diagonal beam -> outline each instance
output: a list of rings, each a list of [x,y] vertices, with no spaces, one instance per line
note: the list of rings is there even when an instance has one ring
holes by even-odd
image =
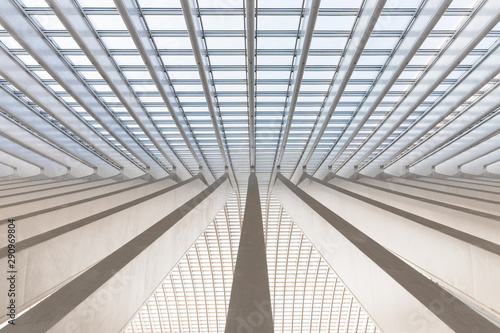
[[[393,143],[379,158],[384,162],[380,164],[387,171],[394,174],[394,169],[397,169],[397,165],[402,166],[411,165],[423,160],[425,156],[442,147],[453,139],[458,137],[469,131],[479,121],[487,121],[491,119],[490,115],[500,106],[497,96],[500,91],[500,86],[498,82],[491,88],[486,91],[471,104],[467,106],[469,99],[473,98],[483,90],[500,71],[498,64],[500,53],[499,47],[480,63],[470,74],[431,110],[426,116],[400,137],[400,142]],[[447,120],[455,112],[461,112],[451,119]],[[405,141],[404,137],[414,139]],[[403,174],[404,170],[396,170]],[[392,153],[389,158],[384,157]]]
[[[44,170],[44,174],[50,177],[60,176],[67,173],[71,168],[59,161],[58,161],[47,155],[37,151],[34,149],[21,143],[13,137],[5,134],[0,131],[0,146],[2,151],[18,158],[19,159],[23,159],[28,162],[39,167]]]
[[[466,111],[449,124],[443,127],[444,130],[437,132],[422,144],[414,149],[408,158],[403,160],[412,173],[424,175],[432,172],[432,166],[439,162],[440,151],[446,149],[447,146],[469,134],[472,129],[485,126],[489,122],[498,118],[500,103],[497,96],[500,91],[500,85],[498,85],[485,96],[475,103]],[[393,170],[395,165],[388,169],[392,173],[397,173]],[[484,135],[484,131],[479,133]],[[455,152],[452,149],[451,153]]]
[[[143,16],[137,4],[134,0],[124,0],[122,1],[114,0],[116,6],[124,22],[127,27],[134,42],[163,100],[177,128],[190,152],[200,169],[211,170],[207,163],[186,117],[183,111],[176,101],[171,101],[169,96],[175,96],[175,92],[172,86],[164,65],[160,57],[145,23]]]
[[[28,127],[23,126],[7,115],[0,111],[0,135],[6,137],[11,141],[15,142],[21,145],[29,148],[29,149],[58,163],[66,166],[71,169],[71,175],[78,177],[88,176],[94,172],[94,168],[69,152],[46,140],[35,132],[31,131]]]
[[[479,156],[477,156],[459,164],[457,168],[458,168],[459,173],[464,174],[479,175],[485,171],[484,166],[494,161],[498,160],[498,156],[500,156],[500,147],[490,149],[490,150],[484,153]]]
[[[484,154],[500,148],[498,143],[500,138],[500,131],[497,124],[488,123],[483,126],[484,127],[476,131],[483,131],[488,135],[478,138],[473,135],[465,136],[462,139],[447,147],[448,155],[442,157],[439,161],[434,164],[433,169],[435,172],[452,175],[458,172],[458,166],[468,160],[473,160],[481,156]],[[458,147],[463,146],[463,149]]]
[[[19,178],[34,177],[43,176],[43,169],[39,166],[33,164],[25,160],[12,155],[5,152],[0,149],[0,161],[14,167],[17,171],[16,174]]]
[[[288,115],[281,145],[281,149],[279,146],[279,139],[276,149],[277,158],[275,160],[271,173],[271,184],[275,179],[276,175],[281,165],[285,151],[290,131],[297,102],[300,92],[301,85],[306,65],[312,39],[319,10],[321,0],[313,0],[309,10],[309,14],[302,19],[307,21],[302,25],[306,27],[305,36],[298,41],[299,44],[296,46],[296,50],[300,50],[300,58],[297,71],[292,71],[292,76],[290,81],[294,82],[294,86],[288,110]],[[269,187],[268,196],[270,195],[271,187]]]
[[[5,180],[15,176],[17,172],[17,167],[9,165],[8,163],[0,162],[0,180]]]
[[[338,152],[330,163],[331,166],[349,146],[377,108],[385,96],[389,91],[432,30],[435,25],[442,17],[452,0],[444,0],[439,3],[435,2],[426,2],[416,18],[413,24],[403,40],[379,79],[371,91],[362,107],[356,113],[346,129],[330,150],[330,152],[334,150],[338,144],[342,144]]]
[[[496,3],[485,1],[468,19],[467,23],[463,28],[443,51],[436,60],[419,80],[419,81],[390,114],[370,135],[358,148],[355,152],[346,158],[336,169],[340,172],[353,173],[355,165],[359,165],[365,160],[403,124],[407,119],[422,103],[456,68],[464,58],[470,54],[470,53],[498,23],[500,19],[500,11]]]
[[[154,222],[142,231],[132,230],[133,235],[117,246],[95,264],[70,281],[16,320],[16,325],[9,325],[1,329],[1,333],[14,332],[59,332],[79,330],[83,332],[119,332],[175,266],[208,225],[224,202],[228,193],[229,187],[226,173],[217,181],[182,204],[177,203],[166,212],[168,206],[155,205],[156,209],[142,211],[144,216]],[[85,241],[76,242],[82,247],[81,252],[91,252],[94,237],[90,237]],[[52,263],[58,272],[65,273],[66,268],[61,262],[55,259]],[[59,243],[59,247],[65,245],[73,251],[74,241],[69,243]],[[51,280],[54,275],[44,274],[37,279]],[[67,259],[74,262],[74,257],[60,253]],[[102,247],[98,246],[101,251],[109,242],[109,238]],[[151,218],[159,213],[163,216]],[[111,229],[118,231],[119,225]],[[122,306],[112,306],[118,303]]]
[[[311,6],[309,13],[307,17],[308,21],[303,24],[307,26],[304,37],[302,40],[302,48],[300,46],[296,49],[300,49],[301,54],[299,63],[298,70],[294,72],[295,78],[294,77],[291,82],[295,82],[287,118],[285,132],[284,130],[282,143],[278,158],[276,163],[278,167],[281,165],[292,123],[293,118],[299,95],[302,81],[306,65],[310,47],[319,10],[321,0],[313,0]]]
[[[248,180],[248,186],[244,216],[233,281],[225,330],[226,333],[240,332],[244,330],[251,331],[255,329],[259,332],[266,333],[274,332],[269,286],[268,272],[266,258],[266,248],[264,237],[258,182],[255,173],[251,173]]]
[[[219,148],[220,154],[223,160],[225,166],[229,171],[229,176],[236,190],[238,186],[235,178],[226,139],[223,143],[221,133],[224,133],[224,129],[220,115],[218,117],[214,103],[217,96],[214,86],[209,83],[209,79],[207,73],[207,69],[211,67],[208,61],[208,56],[202,56],[202,50],[204,48],[200,33],[202,30],[198,16],[198,9],[195,0],[180,0],[190,40],[204,93],[212,124]]]
[[[305,234],[336,271],[360,302],[385,332],[418,332],[422,328],[414,324],[415,313],[427,312],[430,318],[425,332],[498,332],[499,328],[472,308],[469,304],[461,300],[433,281],[422,274],[361,230],[350,223],[288,180],[279,173],[275,189],[280,200],[297,222]],[[360,274],[363,270],[370,274]],[[437,302],[440,306],[436,307]]]
[[[0,91],[0,108],[17,123],[29,127],[31,131],[44,138],[52,144],[57,146],[64,150],[73,154],[85,164],[93,168],[99,170],[99,173],[104,176],[109,176],[117,173],[117,169],[102,159],[103,155],[97,154],[95,150],[91,150],[80,142],[73,139],[53,123],[48,121],[12,93],[2,88]]]
[[[99,133],[71,111],[65,103],[50,91],[25,68],[18,62],[2,46],[0,49],[0,75],[34,102],[41,108],[48,113],[61,124],[92,147],[100,154],[106,158],[108,163],[119,167],[123,167],[126,175],[133,177],[143,174],[143,170],[115,147],[105,140]],[[119,173],[116,169],[114,173]],[[4,103],[3,99],[0,103]]]
[[[336,76],[335,81],[331,90],[331,95],[327,97],[327,105],[330,105],[328,112],[322,122],[323,123],[309,152],[303,164],[306,167],[322,137],[339,102],[364,48],[381,12],[385,4],[386,0],[367,0],[362,10],[361,16],[352,33],[352,39],[346,49],[344,58]]]
[[[109,53],[100,41],[95,31],[89,24],[81,8],[73,1],[49,0],[47,2],[60,20],[104,79],[142,130],[166,160],[172,165],[174,169],[179,168],[180,175],[183,179],[195,174],[187,167],[161,132],[159,128],[152,119],[145,109],[143,104],[139,102],[136,95],[121,72]]]
[[[78,75],[74,69],[64,59],[42,31],[34,25],[20,7],[11,1],[1,1],[0,6],[0,22],[10,35],[16,39],[31,56],[39,62],[42,66],[90,115],[129,152],[142,163],[156,178],[165,176],[170,173],[162,163],[142,144],[124,126],[99,99],[92,90]]]
[[[256,16],[255,0],[246,0],[246,26],[247,62],[247,82],[248,96],[249,132],[250,154],[250,166],[251,172],[255,171],[256,157],[255,132],[255,54],[255,14]]]

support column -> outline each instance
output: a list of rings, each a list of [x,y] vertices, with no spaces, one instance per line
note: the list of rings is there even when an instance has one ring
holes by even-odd
[[[226,200],[230,186],[226,174],[204,190],[115,250],[17,319],[15,325],[9,325],[0,330],[1,333],[40,332],[120,332],[140,307],[149,297],[205,229]],[[131,226],[139,220],[131,220],[124,224]],[[149,213],[147,208],[141,211],[145,216]],[[120,226],[115,226],[114,231],[119,232]],[[45,274],[44,278],[52,277]],[[75,254],[73,260],[79,257]],[[63,265],[59,271],[64,270]]]
[[[245,210],[233,281],[225,332],[230,333],[250,333],[254,332],[265,333],[270,333],[274,332],[269,286],[264,237],[258,183],[255,173],[251,173],[249,177]]]
[[[427,278],[366,234],[330,210],[323,204],[309,195],[280,174],[274,187],[279,199],[311,242],[334,269],[378,325],[385,332],[405,332],[409,333],[426,332],[461,332],[465,333],[498,332],[500,328],[482,316],[454,295]]]

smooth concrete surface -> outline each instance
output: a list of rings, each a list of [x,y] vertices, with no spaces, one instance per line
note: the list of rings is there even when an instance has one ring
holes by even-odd
[[[391,186],[388,184],[398,184],[410,186],[415,186],[420,188],[424,188],[428,190],[433,190],[443,192],[449,192],[453,193],[457,195],[462,195],[476,198],[482,200],[492,201],[500,203],[500,194],[494,192],[490,192],[482,190],[477,190],[455,186],[446,185],[442,184],[426,183],[416,180],[412,179],[396,177],[391,177],[383,181],[388,185],[385,186]],[[364,183],[371,183],[375,178],[367,178],[363,177],[358,180]]]
[[[170,179],[165,179],[160,181],[148,184],[140,184],[126,188],[119,189],[112,192],[84,198],[80,200],[67,203],[63,203],[30,213],[19,215],[10,215],[1,222],[6,222],[8,217],[17,219],[17,240],[18,242],[62,226],[66,226],[76,221],[96,215],[115,208],[122,205],[130,204],[135,200],[139,200],[145,196],[156,192],[160,192],[176,183]],[[22,212],[22,206],[29,206],[29,203],[23,205],[4,208],[2,211],[13,213],[17,211]],[[0,246],[5,246],[6,239],[0,235]],[[43,206],[43,202],[38,202],[32,206]]]
[[[496,243],[488,242],[478,238],[472,239],[465,233],[460,234],[453,230],[441,228],[439,224],[431,221],[419,221],[417,217],[401,212],[397,214],[387,207],[383,207],[371,200],[316,179],[309,177],[299,185],[301,189],[372,239],[395,254],[408,261],[439,280],[454,287],[461,292],[481,304],[482,308],[493,313],[500,313],[500,290],[497,286],[500,279],[500,225],[496,230]],[[477,230],[482,226],[476,225]]]
[[[414,179],[424,183],[439,184],[448,185],[452,186],[456,186],[462,188],[467,188],[480,191],[486,191],[494,193],[500,193],[500,187],[497,186],[497,184],[493,184],[486,182],[480,184],[471,182],[467,182],[450,178],[444,178],[424,177],[419,178]]]
[[[269,286],[268,271],[266,257],[266,248],[264,237],[258,182],[255,173],[251,173],[249,177],[245,209],[233,280],[225,331],[225,333],[250,332],[269,333],[274,332]]]
[[[374,178],[361,178],[358,183],[366,184],[369,186],[373,186],[382,190],[387,190],[401,193],[428,199],[438,202],[442,202],[488,213],[495,215],[500,215],[499,207],[500,201],[496,201],[455,193],[452,191],[447,191],[428,189],[424,187],[415,185],[400,184],[386,181]]]
[[[95,265],[67,284],[18,319],[15,327],[10,325],[0,330],[1,333],[66,332],[119,332],[148,298],[204,230],[225,202],[230,190],[230,185],[226,174],[211,185],[174,210],[167,213],[163,207],[156,206],[159,211],[163,211],[163,217],[141,232],[136,232],[133,238],[110,253]],[[152,211],[147,207],[138,211],[145,217]],[[122,225],[132,225],[139,220],[123,221]],[[45,270],[43,276],[51,278],[54,276]],[[119,226],[115,226],[114,232],[119,232]]]
[[[50,183],[33,185],[27,184],[24,186],[13,188],[8,189],[0,191],[0,197],[7,197],[19,194],[30,193],[35,191],[46,190],[53,188],[60,188],[58,187],[65,188],[63,187],[79,184],[86,184],[90,182],[84,179],[78,178],[80,179],[75,179],[69,180],[62,182],[54,182]]]
[[[116,182],[109,184],[92,187],[91,184],[86,188],[61,194],[56,194],[48,196],[41,196],[31,199],[17,198],[21,200],[10,204],[0,205],[0,218],[8,218],[15,217],[24,219],[30,216],[41,214],[60,208],[67,207],[86,201],[100,198],[103,196],[133,189],[149,183],[140,178],[136,178],[131,180]]]
[[[499,216],[462,207],[433,201],[426,198],[418,197],[406,194],[401,194],[393,193],[370,187],[363,184],[350,181],[346,181],[339,178],[333,178],[329,183],[343,188],[408,212],[439,223],[446,226],[459,230],[495,243],[500,244],[500,218]]]
[[[71,223],[16,244],[17,274],[17,284],[24,287],[18,289],[17,300],[18,309],[22,310],[28,305],[46,296],[48,291],[91,265],[96,263],[142,232],[165,216],[179,207],[206,187],[199,176],[152,194],[146,195],[147,200],[132,205],[128,203],[111,210],[112,214],[100,213],[94,216]],[[7,279],[0,279],[0,293],[6,294]],[[5,251],[1,250],[1,265],[6,265]],[[0,299],[0,307],[5,306],[8,299],[5,297]],[[19,225],[24,221],[18,221]]]
[[[56,182],[58,181],[57,178],[49,178],[32,180],[32,179],[19,178],[17,179],[1,180],[0,183],[0,191],[7,189],[25,186],[35,185],[39,185],[44,184]]]
[[[498,333],[500,328],[494,325],[441,287],[424,276],[369,237],[300,189],[280,174],[274,188],[279,200],[311,242],[338,274],[383,332],[403,332],[412,333],[423,332],[442,333],[446,332],[475,333]]]
[[[2,206],[9,204],[38,198],[51,196],[56,195],[63,195],[77,191],[95,187],[118,183],[113,179],[107,179],[98,180],[92,181],[87,181],[70,184],[61,184],[60,186],[48,189],[35,189],[35,187],[27,186],[23,191],[19,193],[2,195],[0,192],[0,198]]]

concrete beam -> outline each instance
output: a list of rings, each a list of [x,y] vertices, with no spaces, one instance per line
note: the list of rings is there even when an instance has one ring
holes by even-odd
[[[167,214],[163,207],[156,208],[163,213],[163,217],[142,231],[134,231],[135,237],[113,250],[105,257],[72,281],[68,283],[16,320],[16,326],[10,325],[0,330],[1,333],[17,332],[120,332],[131,318],[177,263],[205,229],[226,200],[229,188],[226,174],[214,183],[186,202]],[[114,238],[125,225],[131,228],[142,220],[137,216],[112,228]],[[62,265],[51,274],[45,270],[42,278],[49,279],[66,268]],[[141,208],[142,217],[146,218],[152,212]],[[87,252],[93,249],[92,244],[85,244],[83,251]],[[59,262],[47,258],[52,265]],[[70,259],[74,261],[76,255],[71,255]],[[102,253],[103,248],[99,247],[98,252]],[[76,240],[73,236],[72,243]]]
[[[146,184],[140,177],[135,179],[108,184],[100,185],[89,183],[86,188],[69,191],[65,191],[45,190],[37,191],[32,195],[28,193],[2,198],[2,205],[0,205],[0,219],[15,217],[23,219],[42,214],[58,208],[70,208],[86,201],[97,200],[109,195],[122,193],[128,190],[132,190]],[[70,216],[78,215],[71,211]],[[13,197],[14,201],[7,200]],[[2,225],[3,221],[0,221],[0,225]]]
[[[206,187],[204,183],[197,177],[152,193],[143,193],[143,197],[132,201],[117,197],[116,205],[104,211],[97,212],[91,207],[96,206],[98,211],[105,205],[113,205],[113,200],[102,199],[96,203],[87,204],[80,209],[66,210],[63,215],[57,210],[45,216],[42,223],[36,223],[36,218],[23,220],[17,219],[17,229],[21,238],[16,244],[17,275],[17,285],[22,286],[17,293],[17,303],[19,311],[26,308],[48,295],[61,286],[120,247],[179,207]],[[6,247],[0,250],[1,264],[6,265]],[[7,280],[3,279],[0,283],[0,290],[6,294]],[[75,212],[74,215],[81,215],[78,220],[73,221],[70,212]],[[0,306],[6,306],[7,298],[2,298],[0,302]],[[126,196],[133,197],[134,193],[127,193]]]
[[[306,181],[301,184],[301,188],[321,203],[333,210],[341,217],[386,248],[414,265],[424,272],[433,276],[439,283],[456,288],[458,294],[474,301],[487,311],[493,310],[493,317],[500,311],[500,289],[490,284],[500,278],[500,227],[496,221],[492,221],[488,224],[477,222],[473,219],[460,221],[451,214],[447,216],[443,214],[438,218],[430,216],[425,218],[414,213],[410,206],[405,209],[398,208],[398,195],[373,192],[374,188],[344,181],[336,186],[308,176]],[[438,210],[439,202],[433,206]]]
[[[255,173],[251,173],[248,182],[248,188],[244,215],[239,246],[233,281],[225,330],[226,333],[243,332],[252,332],[273,333],[274,331],[270,298],[268,272],[266,258],[266,245],[264,239],[261,208],[258,183]]]
[[[498,332],[500,328],[490,322],[452,294],[420,273],[373,239],[296,186],[280,174],[274,188],[278,198],[308,238],[338,274],[374,320],[384,332],[445,332]]]

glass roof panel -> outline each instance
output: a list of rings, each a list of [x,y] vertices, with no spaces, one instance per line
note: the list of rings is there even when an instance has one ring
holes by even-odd
[[[114,49],[128,49],[135,50],[136,46],[132,38],[123,36],[107,37],[104,36],[100,38],[104,43],[107,48],[111,50]]]
[[[203,15],[202,20],[203,24],[203,28],[205,31],[210,30],[244,30],[244,18],[239,15],[229,16],[231,15]]]
[[[300,15],[288,15],[284,16],[272,15],[258,15],[258,30],[297,30],[300,18]]]
[[[183,30],[183,31],[187,30],[185,21],[184,16],[180,15],[144,15],[145,19],[150,30]]]
[[[127,30],[124,22],[120,15],[87,15],[87,17],[90,21],[96,30]]]
[[[42,29],[47,30],[66,30],[64,26],[55,15],[31,15],[40,26]]]
[[[60,49],[80,49],[80,47],[72,37],[51,37],[51,38],[56,44]]]
[[[78,0],[79,3],[81,7],[106,7],[110,8],[115,7],[113,0]]]

